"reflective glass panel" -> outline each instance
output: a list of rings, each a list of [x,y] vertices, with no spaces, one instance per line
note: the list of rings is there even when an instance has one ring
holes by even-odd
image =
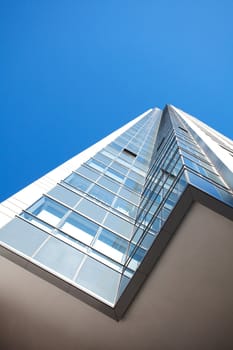
[[[105,148],[101,153],[111,159],[115,159],[116,156],[111,153],[107,152]]]
[[[106,214],[106,209],[101,208],[99,205],[95,204],[88,200],[84,199],[77,205],[76,210],[80,212],[94,220],[98,222],[102,222],[103,219]]]
[[[135,181],[131,179],[128,178],[127,180],[126,178],[125,185],[128,187],[133,190],[137,192],[141,192],[142,190],[142,185],[141,185]]]
[[[126,174],[128,172],[128,168],[127,168],[120,164],[116,162],[115,162],[111,164],[111,168],[115,169],[116,170],[123,174]]]
[[[109,168],[108,168],[106,172],[106,176],[107,175],[115,180],[119,182],[122,182],[123,178],[124,180],[124,175],[121,174],[113,169]]]
[[[89,244],[90,244],[93,238],[97,232],[98,230],[98,225],[84,217],[76,213],[71,213],[66,219],[62,226],[60,228],[65,232],[76,239],[84,243]]]
[[[111,180],[108,178],[104,176],[102,176],[97,182],[104,187],[115,193],[117,192],[120,186],[120,184]]]
[[[66,204],[71,207],[74,207],[81,197],[77,194],[70,190],[60,185],[58,185],[55,187],[50,191],[47,193],[52,197],[53,197],[63,203]]]
[[[23,220],[24,219],[15,218],[2,228],[0,232],[0,241],[5,243],[19,251],[29,256],[31,256],[38,248],[48,237],[47,233]]]
[[[89,248],[88,253],[88,255],[94,258],[100,262],[101,262],[106,265],[119,272],[122,272],[123,270],[123,264],[118,262],[103,254],[95,249],[93,249]]]
[[[98,160],[107,165],[109,165],[112,161],[113,160],[100,153],[99,153],[97,154],[96,154],[94,158],[97,160]]]
[[[113,304],[115,300],[117,293],[119,283],[120,279],[120,274],[109,267],[103,264],[92,258],[88,257],[79,272],[76,282],[81,286],[92,292],[95,295],[102,298],[108,302]]]
[[[132,218],[135,218],[136,216],[136,214],[137,208],[129,202],[128,202],[123,199],[118,197],[114,203],[113,207],[117,210],[126,215]]]
[[[89,179],[93,181],[96,181],[97,179],[100,175],[99,173],[84,166],[82,166],[75,171],[77,172],[84,176],[84,177]]]
[[[104,225],[115,232],[119,233],[122,236],[128,238],[130,238],[132,234],[133,229],[133,225],[125,220],[117,216],[110,213],[108,213],[106,218],[104,221]]]
[[[96,185],[90,190],[89,195],[90,195],[106,204],[111,205],[113,200],[115,196],[112,193],[97,185]]]
[[[139,204],[140,196],[137,194],[128,190],[127,188],[123,187],[122,187],[119,192],[119,195],[128,200],[132,202],[136,205],[138,205]]]
[[[106,166],[106,165],[100,162],[95,160],[96,159],[91,159],[85,164],[87,164],[97,170],[101,172],[103,172],[105,170]]]
[[[146,253],[146,250],[145,250],[140,247],[137,247],[135,250],[135,247],[132,243],[131,247],[131,251],[130,254],[134,253],[130,260],[128,266],[129,268],[135,271],[138,267],[143,259]]]
[[[78,266],[81,262],[84,255],[80,251],[53,237],[51,237],[42,247],[39,251],[34,258],[41,263],[47,267],[67,277],[71,278],[73,277]]]
[[[102,229],[100,234],[95,242],[93,247],[104,254],[108,256],[112,259],[117,261],[118,262],[123,262],[127,248],[129,243],[124,239],[120,237],[105,229]]]
[[[78,175],[74,173],[73,172],[70,176],[65,179],[65,182],[69,184],[75,188],[84,192],[86,192],[92,183],[88,180],[83,177]]]
[[[130,171],[128,175],[129,177],[140,183],[143,183],[144,181],[144,177],[133,171]]]
[[[49,198],[43,197],[31,207],[27,210],[39,218],[48,223],[52,225],[56,226],[61,219],[68,211],[68,209],[57,203]]]
[[[51,232],[54,228],[46,223],[35,217],[30,214],[23,212],[20,216],[24,218],[28,221],[29,221],[33,224],[42,229],[48,231],[46,232]]]

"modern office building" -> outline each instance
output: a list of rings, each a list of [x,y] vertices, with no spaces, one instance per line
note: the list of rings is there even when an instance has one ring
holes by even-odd
[[[195,118],[168,104],[163,110],[156,108],[149,110],[121,128],[44,176],[2,203],[0,207],[0,270],[1,335],[0,342],[2,349],[158,349],[233,349],[233,343],[233,175],[233,142]]]

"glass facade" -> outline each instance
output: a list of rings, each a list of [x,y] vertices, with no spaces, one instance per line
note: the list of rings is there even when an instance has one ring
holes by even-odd
[[[189,184],[232,207],[232,190],[227,184],[195,137],[194,132],[180,115],[173,109],[165,108],[163,113],[157,109],[148,113],[140,120],[77,168],[47,193],[20,214],[16,219],[19,226],[24,225],[24,233],[17,234],[6,227],[0,234],[0,240],[26,258],[99,300],[110,306],[114,307],[150,249],[154,245],[160,232],[185,190]]]

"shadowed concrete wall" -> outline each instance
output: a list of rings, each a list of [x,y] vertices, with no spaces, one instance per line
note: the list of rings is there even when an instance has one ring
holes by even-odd
[[[0,305],[1,309],[0,324],[0,348],[4,350],[37,350],[41,349],[58,350],[65,349],[69,350],[124,349],[157,349],[162,350],[191,349],[220,349],[229,350],[233,348],[233,241],[233,229],[232,222],[199,204],[194,204],[189,212],[123,319],[119,323],[113,320],[4,258],[0,258]]]

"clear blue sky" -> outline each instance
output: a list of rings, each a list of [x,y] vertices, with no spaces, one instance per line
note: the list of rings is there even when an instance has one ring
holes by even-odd
[[[158,0],[65,0],[61,1],[57,0],[0,0],[0,147],[1,151],[0,196],[1,201],[151,107],[157,106],[162,108],[166,103],[170,103],[197,117],[231,138],[233,137],[233,0],[202,1]]]

